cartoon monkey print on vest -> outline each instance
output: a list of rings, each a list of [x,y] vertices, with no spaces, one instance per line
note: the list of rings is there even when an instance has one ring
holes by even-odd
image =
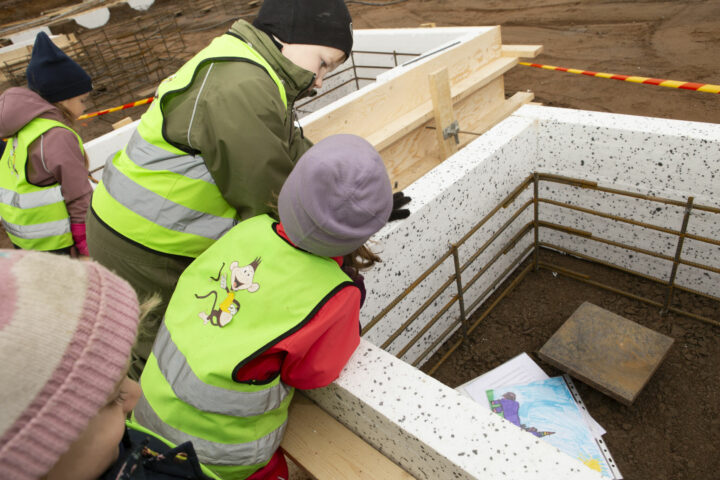
[[[235,297],[237,291],[246,290],[250,293],[256,292],[259,288],[259,284],[254,282],[254,274],[262,260],[258,257],[249,264],[239,268],[237,260],[231,263],[229,271],[229,286],[227,277],[222,273],[225,266],[224,261],[219,270],[217,277],[210,277],[211,280],[220,284],[220,288],[225,291],[226,295],[224,299],[217,306],[218,296],[217,292],[213,290],[204,295],[195,294],[196,299],[204,299],[213,296],[213,304],[209,313],[201,312],[197,315],[202,319],[204,324],[210,324],[214,326],[223,327],[230,323],[234,316],[238,312],[240,305],[238,301]]]

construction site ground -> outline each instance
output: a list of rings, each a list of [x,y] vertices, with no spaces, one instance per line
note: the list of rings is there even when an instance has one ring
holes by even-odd
[[[720,328],[671,313],[663,317],[658,308],[544,269],[529,274],[479,325],[466,340],[434,374],[437,379],[453,387],[463,384],[524,352],[528,353],[550,377],[564,373],[539,359],[536,353],[584,301],[590,302],[674,339],[670,352],[631,406],[626,406],[576,379],[574,381],[589,412],[608,432],[603,437],[624,479],[689,480],[717,478],[720,465],[717,449],[720,441]],[[603,266],[550,251],[541,251],[540,260],[588,275],[591,279],[662,303],[666,290],[656,283]],[[720,321],[719,303],[694,295],[674,295],[678,305],[689,311]],[[426,364],[432,367],[456,339],[457,335]],[[493,303],[497,293],[484,304]],[[502,291],[512,278],[497,290]],[[481,306],[475,318],[485,310]]]
[[[525,351],[539,361],[535,353],[581,303],[586,300],[675,338],[675,343],[666,359],[632,407],[624,406],[578,381],[579,390],[592,416],[608,431],[605,439],[625,479],[694,479],[717,478],[720,462],[717,450],[720,439],[720,328],[675,315],[661,317],[654,307],[542,270],[529,275],[511,295],[503,300],[466,343],[438,371],[436,377],[453,388]],[[720,1],[702,1],[510,0],[410,0],[387,6],[372,6],[349,2],[355,29],[415,27],[431,22],[439,26],[502,25],[503,44],[543,44],[545,50],[533,62],[604,72],[716,84],[720,83]],[[641,85],[518,66],[505,75],[506,93],[533,90],[536,101],[551,106],[716,123],[720,122],[720,95]],[[232,2],[170,0],[157,1],[149,11],[173,13],[184,42],[182,57],[187,58],[227,28],[238,14],[251,21],[258,8],[249,1]],[[555,261],[603,279],[604,283],[626,286],[629,290],[651,297],[659,295],[657,286],[601,266],[558,255]],[[0,24],[36,17],[42,12],[76,3],[56,0],[16,1],[0,1]],[[85,141],[112,130],[112,123],[128,116],[138,119],[144,106],[81,122],[79,130]],[[135,97],[111,98],[112,92],[101,92],[93,97],[97,110],[141,99],[157,85],[152,83],[134,85]],[[718,304],[701,298],[683,298],[689,309],[720,321]],[[114,7],[110,22],[126,21],[143,14],[125,7]],[[83,35],[83,29],[66,22],[55,28]],[[540,362],[549,375],[559,371]]]

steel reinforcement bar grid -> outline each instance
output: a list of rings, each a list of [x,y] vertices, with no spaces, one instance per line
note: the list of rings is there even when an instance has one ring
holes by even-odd
[[[492,311],[502,299],[514,289],[530,271],[542,268],[660,308],[663,315],[672,312],[719,327],[720,322],[686,310],[672,306],[674,292],[678,290],[720,302],[718,297],[677,285],[675,281],[679,264],[719,274],[719,268],[682,259],[685,238],[720,247],[720,240],[689,233],[687,227],[693,210],[717,214],[720,223],[720,208],[695,204],[693,196],[682,201],[600,186],[595,182],[558,175],[534,172],[522,182],[456,243],[449,245],[448,250],[390,303],[361,330],[363,335],[373,328],[416,288],[449,258],[453,258],[454,272],[415,312],[386,339],[380,347],[387,350],[453,282],[457,291],[439,310],[395,355],[401,359],[447,312],[454,304],[459,303],[459,314],[431,344],[414,360],[413,365],[417,366],[441,344],[447,341],[459,327],[463,333],[427,372],[432,375]],[[540,181],[559,183],[582,189],[590,189],[606,193],[677,206],[684,207],[681,229],[677,230],[647,223],[614,214],[586,208],[539,196]],[[539,220],[541,204],[551,205],[678,237],[675,254],[671,256],[600,237],[591,232]],[[539,241],[539,228],[549,228],[673,263],[667,281],[613,264],[598,258],[547,242]],[[594,280],[587,275],[540,260],[538,254],[541,248],[553,250],[596,263],[660,284],[666,288],[665,300],[660,302]],[[459,248],[502,209],[508,208],[532,184],[533,197],[521,205],[505,223],[464,262],[459,261]],[[478,296],[468,305],[467,292],[502,256],[508,254],[529,232],[533,232],[533,243],[518,254],[508,267]],[[517,218],[533,205],[533,220],[526,224],[487,261],[468,282],[463,282],[462,274],[486,251],[495,244],[499,236],[516,222]],[[531,254],[533,259],[496,297],[472,323],[469,317],[494,290],[505,279]]]

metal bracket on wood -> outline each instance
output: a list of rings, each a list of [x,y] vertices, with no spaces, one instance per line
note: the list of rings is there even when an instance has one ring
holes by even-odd
[[[456,144],[459,144],[459,136],[460,130],[459,125],[457,119],[450,124],[450,125],[443,129],[442,134],[443,132],[443,138],[446,140],[451,137],[454,137]]]

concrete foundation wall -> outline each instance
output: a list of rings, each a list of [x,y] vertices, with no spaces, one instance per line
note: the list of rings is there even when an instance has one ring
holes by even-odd
[[[384,262],[365,275],[369,295],[360,320],[365,325],[403,291],[533,171],[559,174],[598,182],[605,186],[684,201],[693,194],[697,203],[720,208],[720,125],[704,124],[532,106],[524,107],[405,190],[413,199],[411,216],[405,221],[389,224],[372,239]],[[341,376],[331,387],[311,393],[312,398],[419,478],[438,478],[434,467],[448,461],[459,475],[498,478],[509,473],[485,469],[509,464],[517,468],[511,452],[493,450],[483,439],[510,445],[522,440],[507,436],[519,433],[497,429],[498,420],[472,404],[461,403],[455,392],[376,348],[384,344],[453,272],[452,258],[448,258],[435,273],[427,278],[367,334],[364,341]],[[551,183],[541,183],[540,196],[679,230],[685,208]],[[595,235],[673,256],[677,237],[547,205],[540,204],[540,220],[591,231]],[[670,262],[542,228],[539,238],[662,279],[669,275]],[[530,189],[486,223],[460,251],[461,263],[482,244],[530,197]],[[454,284],[386,348],[395,354],[416,335],[455,292]],[[531,234],[505,255],[466,294],[467,305],[504,273],[504,268],[533,240]],[[681,265],[676,282],[715,296],[720,295],[716,274]],[[456,304],[402,358],[408,362],[417,362],[421,354],[459,314]],[[531,207],[520,216],[492,248],[463,273],[463,280],[470,279],[507,240],[532,218]],[[720,240],[720,215],[694,211],[687,231]],[[683,257],[719,269],[720,259],[718,246],[689,241]],[[552,464],[550,478],[574,478],[590,471],[567,472],[568,464]],[[541,462],[540,441],[522,455],[523,460]],[[509,478],[543,478],[531,472],[517,469]],[[415,378],[407,386],[397,381],[404,372]],[[467,450],[481,453],[468,457]],[[553,455],[553,462],[565,455]]]
[[[599,185],[686,202],[693,195],[695,204],[720,208],[720,125],[530,106],[518,111],[517,116],[535,120],[538,134],[536,170],[597,181]],[[544,185],[541,195],[642,222],[679,231],[682,225],[685,207],[665,204],[549,183]],[[678,241],[677,236],[617,222],[549,205],[540,205],[540,219],[588,231],[597,236],[674,257]],[[623,267],[668,281],[673,262],[619,248],[541,228],[541,241],[548,239],[561,245]],[[720,297],[720,274],[681,264],[676,280],[679,285]],[[720,270],[720,246],[686,239],[681,258]],[[720,214],[693,210],[688,223],[688,233],[720,240]]]
[[[686,122],[532,106],[526,106],[409,187],[405,193],[413,198],[411,217],[403,222],[389,224],[373,238],[384,263],[366,275],[369,293],[361,321],[365,326],[376,316],[533,171],[558,174],[597,182],[601,186],[683,201],[694,195],[695,203],[720,208],[720,125]],[[604,261],[665,280],[669,277],[679,237],[673,235],[543,203],[539,204],[539,220],[590,232],[601,238],[662,254],[670,259],[662,259],[542,227],[539,239]],[[686,208],[548,182],[541,182],[539,196],[679,231]],[[450,257],[433,274],[423,281],[366,335],[368,340],[397,354],[441,310],[456,291],[454,284],[388,346],[386,342],[454,272]],[[533,240],[530,233],[500,259],[465,293],[465,305],[475,302]],[[532,195],[529,188],[508,207],[500,210],[460,250],[461,265]],[[720,297],[720,274],[681,264],[676,281],[679,285]],[[461,274],[465,284],[533,217],[531,206],[479,257]],[[720,270],[720,246],[687,239],[681,258]],[[455,304],[402,358],[413,363],[460,314]],[[720,215],[696,210],[690,216],[688,232],[718,240],[720,236]]]

